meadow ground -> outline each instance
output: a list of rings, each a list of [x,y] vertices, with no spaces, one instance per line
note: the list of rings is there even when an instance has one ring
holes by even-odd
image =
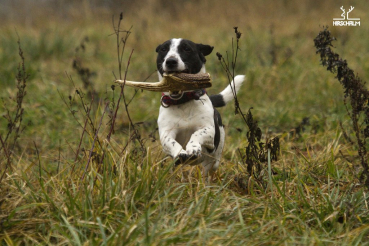
[[[364,3],[325,1],[276,2],[272,1],[168,1],[160,0],[128,1],[83,1],[77,4],[70,0],[64,3],[39,1],[32,3],[20,0],[0,2],[0,93],[1,101],[0,138],[0,239],[1,245],[203,245],[367,245],[369,241],[369,219],[367,191],[358,178],[362,170],[357,155],[357,146],[344,137],[345,133],[355,140],[344,103],[343,89],[334,76],[321,66],[313,41],[325,24],[336,38],[335,51],[348,61],[350,67],[365,81],[369,76],[368,8]],[[133,128],[122,99],[115,120],[113,120],[121,89],[112,86],[115,76],[119,77],[116,38],[112,22],[118,23],[120,12],[124,12],[120,30],[130,30],[123,55],[121,72],[123,77],[132,51],[127,76],[131,80],[156,81],[155,47],[171,37],[181,37],[215,46],[213,53],[207,59],[207,69],[214,81],[208,92],[214,95],[227,85],[227,78],[215,54],[231,55],[235,25],[242,34],[235,74],[246,74],[247,78],[238,97],[242,111],[246,113],[250,108],[263,133],[262,142],[278,135],[280,141],[280,153],[277,161],[261,163],[262,170],[254,175],[247,174],[245,159],[248,129],[239,114],[235,116],[233,103],[221,109],[227,136],[221,167],[211,185],[204,184],[199,167],[183,167],[174,169],[172,161],[163,155],[158,139],[156,120],[161,97],[157,93],[124,89]],[[13,126],[8,122],[20,113],[16,75],[22,61],[18,53],[18,38],[25,58],[24,66],[28,76],[22,103],[22,118]],[[354,5],[353,17],[361,17],[361,27],[332,27],[332,19],[341,16],[340,6],[348,7]],[[112,120],[116,124],[109,141]]]

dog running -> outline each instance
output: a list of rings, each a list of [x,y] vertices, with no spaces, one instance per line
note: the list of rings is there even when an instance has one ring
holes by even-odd
[[[174,93],[164,92],[162,96],[158,119],[158,124],[160,139],[164,152],[176,160],[176,164],[188,164],[193,165],[202,164],[204,177],[211,175],[218,169],[225,140],[225,133],[220,114],[215,108],[224,106],[230,101],[234,99],[232,90],[234,87],[237,94],[244,80],[245,75],[237,75],[231,83],[223,91],[216,95],[208,95],[204,89]],[[207,56],[212,52],[214,47],[207,45],[195,43],[189,40],[183,39],[171,39],[156,47],[157,57],[157,66],[159,81],[163,79],[163,74],[178,73],[182,73],[197,74],[206,72],[205,65]]]

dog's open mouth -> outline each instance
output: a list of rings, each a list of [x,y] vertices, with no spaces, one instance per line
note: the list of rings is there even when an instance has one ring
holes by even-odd
[[[190,73],[188,69],[184,69],[186,70],[178,71],[174,71],[176,70],[165,72],[168,74],[184,73]]]

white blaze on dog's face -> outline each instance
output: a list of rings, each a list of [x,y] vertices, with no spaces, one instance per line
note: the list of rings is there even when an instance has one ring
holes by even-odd
[[[193,74],[202,73],[206,73],[204,65],[206,61],[205,56],[209,55],[212,51],[213,47],[209,45],[197,44],[189,40],[183,39],[171,39],[158,46],[155,51],[158,53],[157,60],[157,65],[159,80],[161,80],[163,73],[169,73],[180,72]]]

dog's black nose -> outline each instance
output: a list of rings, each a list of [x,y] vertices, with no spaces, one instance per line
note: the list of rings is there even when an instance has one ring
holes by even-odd
[[[166,61],[166,66],[169,68],[176,68],[178,64],[178,60],[175,58],[168,58]]]

